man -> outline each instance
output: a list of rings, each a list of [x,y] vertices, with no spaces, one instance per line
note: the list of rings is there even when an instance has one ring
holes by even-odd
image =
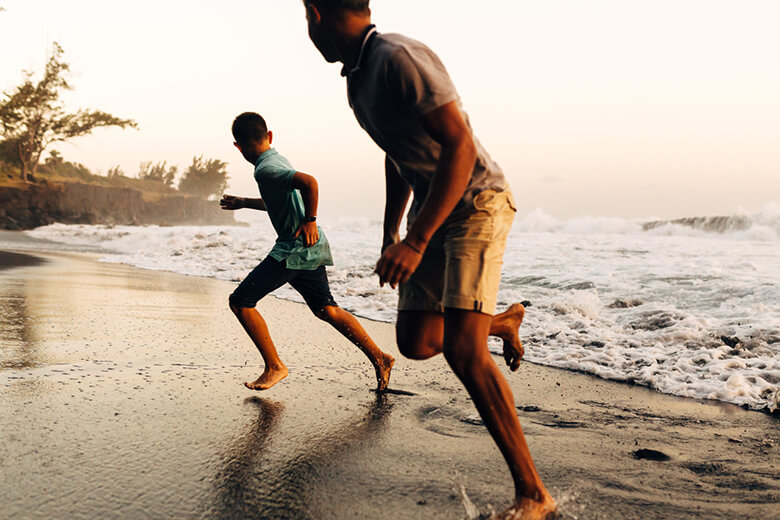
[[[512,370],[517,370],[523,351],[516,333],[524,312],[519,304],[494,317],[503,254],[515,207],[504,175],[473,136],[458,95],[437,55],[421,43],[400,35],[379,33],[371,23],[369,0],[304,0],[309,36],[326,61],[343,63],[342,75],[347,76],[348,100],[359,123],[385,152],[386,199],[382,256],[375,267],[382,284],[399,285],[397,340],[400,352],[411,359],[426,359],[441,352],[469,392],[488,429],[508,463],[516,487],[515,503],[501,515],[505,518],[546,518],[554,514],[556,504],[544,487],[531,459],[516,412],[511,390],[486,347],[489,334],[504,338],[504,357]],[[398,230],[410,193],[414,193],[406,236],[400,242]]]

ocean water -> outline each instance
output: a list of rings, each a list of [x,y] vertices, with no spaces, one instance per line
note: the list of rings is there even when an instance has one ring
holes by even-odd
[[[498,302],[500,310],[517,301],[530,301],[521,331],[526,361],[593,374],[603,378],[645,385],[665,394],[718,400],[775,412],[780,404],[780,205],[772,204],[755,214],[716,219],[692,218],[677,222],[654,222],[650,219],[586,218],[560,221],[538,210],[517,217],[508,242]],[[265,220],[246,227],[157,227],[53,225],[28,231],[35,247],[100,252],[102,261],[239,282],[268,253],[276,236]],[[380,288],[373,272],[381,241],[381,222],[343,218],[322,223],[333,249],[336,266],[328,269],[333,294],[341,306],[361,316],[392,323],[398,294],[388,287]],[[286,286],[275,293],[278,297],[303,301]],[[500,354],[501,342],[491,340],[490,349]]]

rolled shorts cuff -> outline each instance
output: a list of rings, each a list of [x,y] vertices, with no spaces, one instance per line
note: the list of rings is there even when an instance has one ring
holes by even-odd
[[[494,315],[496,310],[496,303],[495,299],[491,300],[475,300],[467,297],[449,296],[445,296],[442,305],[445,308],[449,308],[477,312],[490,315]]]
[[[438,299],[424,295],[408,286],[404,287],[403,283],[399,289],[399,294],[398,311],[429,311],[443,313],[443,305]]]

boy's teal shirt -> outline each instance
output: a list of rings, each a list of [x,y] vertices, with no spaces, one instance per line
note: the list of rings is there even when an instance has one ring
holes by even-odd
[[[269,256],[281,262],[285,262],[288,268],[298,270],[313,270],[323,265],[333,265],[329,244],[323,231],[318,225],[319,241],[311,247],[305,247],[302,235],[293,237],[305,215],[303,201],[299,190],[292,188],[292,180],[296,171],[287,159],[272,148],[262,153],[255,162],[254,176],[278,238]]]

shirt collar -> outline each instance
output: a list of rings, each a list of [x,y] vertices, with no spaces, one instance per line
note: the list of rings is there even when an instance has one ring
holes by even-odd
[[[356,63],[349,71],[346,65],[342,68],[341,75],[344,76],[348,76],[355,72],[359,70],[362,64],[363,59],[366,48],[369,41],[373,35],[377,34],[376,26],[374,24],[370,24],[365,30],[362,42]]]
[[[277,153],[275,149],[274,148],[270,148],[259,155],[255,162],[255,167],[257,167],[262,161],[268,157]]]

